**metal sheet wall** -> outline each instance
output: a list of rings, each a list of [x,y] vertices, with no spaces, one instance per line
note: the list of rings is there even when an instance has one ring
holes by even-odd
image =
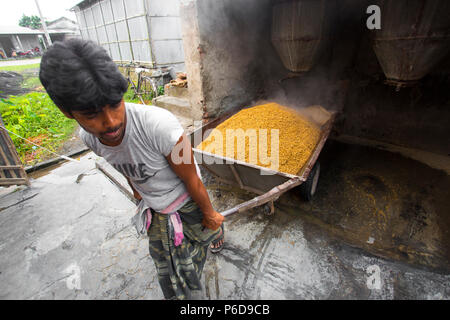
[[[154,56],[158,64],[172,64],[177,71],[184,71],[184,54],[179,13],[179,0],[145,0],[148,10],[151,43]]]
[[[182,42],[178,0],[102,0],[82,9],[76,8],[75,12],[80,28],[82,39],[90,39],[103,46],[114,60],[120,62],[128,62],[132,61],[148,64],[152,66],[174,65],[180,71],[184,69],[184,54]]]

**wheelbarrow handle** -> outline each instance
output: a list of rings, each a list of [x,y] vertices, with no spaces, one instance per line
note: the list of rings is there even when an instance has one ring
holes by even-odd
[[[262,205],[266,203],[277,199],[280,195],[297,186],[305,181],[299,177],[295,177],[273,188],[267,192],[248,201],[242,203],[230,209],[228,209],[220,213],[225,217],[237,213],[249,210],[250,209]]]

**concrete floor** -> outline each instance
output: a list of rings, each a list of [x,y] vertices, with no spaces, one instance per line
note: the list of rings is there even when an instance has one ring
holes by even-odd
[[[39,56],[38,58],[22,59],[14,60],[10,60],[4,61],[0,60],[0,67],[13,66],[23,65],[34,64],[40,63],[41,59]]]
[[[105,164],[92,153],[88,153],[77,163],[70,162],[51,168],[32,179],[31,186],[3,189],[0,195],[0,275],[1,299],[162,299],[154,265],[148,253],[147,238],[137,239],[130,220],[134,213],[134,204],[95,167],[95,161]],[[348,245],[324,226],[306,218],[299,201],[299,210],[283,210],[291,202],[281,197],[275,215],[267,216],[255,210],[229,217],[226,222],[226,245],[218,255],[209,254],[203,274],[204,291],[197,298],[204,299],[450,299],[450,275],[408,265],[401,262],[379,258],[353,246]],[[219,183],[205,172],[205,182],[215,207],[219,211],[251,198],[253,195]]]

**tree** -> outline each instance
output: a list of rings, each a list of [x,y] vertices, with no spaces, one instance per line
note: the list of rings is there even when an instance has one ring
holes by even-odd
[[[19,26],[26,27],[33,29],[38,29],[42,27],[41,19],[37,16],[33,15],[31,16],[27,16],[23,14],[19,22]]]
[[[19,26],[25,27],[29,27],[31,24],[31,19],[30,17],[23,14],[20,20],[19,21]]]
[[[33,15],[35,16],[31,16],[31,28],[34,29],[38,29],[42,27],[41,19],[37,16]]]

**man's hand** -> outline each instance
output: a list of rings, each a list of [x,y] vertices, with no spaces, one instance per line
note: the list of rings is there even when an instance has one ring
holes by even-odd
[[[221,214],[216,211],[215,210],[213,214],[207,215],[204,214],[204,217],[202,221],[202,225],[207,228],[213,230],[217,230],[222,224],[225,218]]]
[[[194,161],[191,144],[185,134],[183,134],[173,149],[171,154],[169,154],[166,158],[170,166],[177,175],[184,183],[190,196],[197,204],[200,208],[203,214],[203,218],[202,225],[212,230],[217,230],[223,222],[224,218],[221,214],[214,210],[205,187],[197,174],[196,167]]]
[[[142,198],[139,193],[135,190],[133,190],[133,194],[134,198],[138,200],[142,200]]]

